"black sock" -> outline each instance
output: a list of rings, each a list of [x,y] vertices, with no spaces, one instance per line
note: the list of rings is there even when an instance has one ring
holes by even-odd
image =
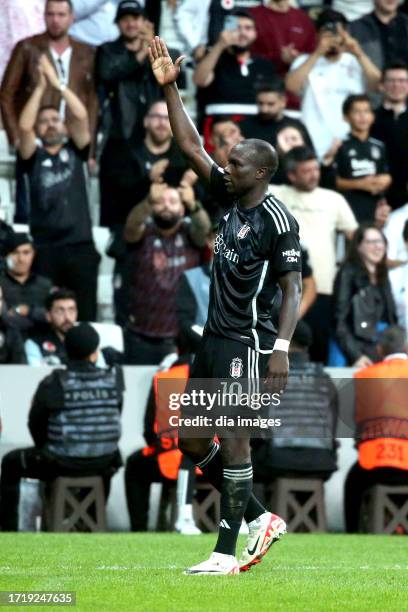
[[[221,516],[218,539],[214,551],[220,553],[235,556],[236,550],[236,544],[245,510],[251,495],[253,474],[251,464],[244,464],[225,467],[223,471],[223,480],[221,489],[220,518]]]
[[[219,452],[219,444],[213,441],[207,454],[197,465],[201,469],[208,480],[218,491],[221,491],[223,480],[223,467],[220,453]],[[251,492],[251,495],[246,509],[244,515],[245,520],[249,523],[267,511],[264,507]]]

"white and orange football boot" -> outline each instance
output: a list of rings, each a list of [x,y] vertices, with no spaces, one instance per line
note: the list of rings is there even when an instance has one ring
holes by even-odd
[[[255,565],[259,563],[268,551],[274,542],[280,539],[286,532],[286,524],[284,520],[278,516],[269,512],[265,512],[256,519],[248,523],[249,532],[247,542],[239,561],[240,572],[246,571]]]
[[[189,575],[235,575],[239,574],[239,567],[238,562],[235,556],[213,552],[208,560],[194,566],[184,571],[184,574]]]

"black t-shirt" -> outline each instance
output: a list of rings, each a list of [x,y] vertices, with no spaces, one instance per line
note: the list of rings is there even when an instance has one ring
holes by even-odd
[[[394,114],[393,110],[384,108],[382,105],[376,112],[376,119],[371,131],[372,136],[384,142],[386,147],[389,160],[390,170],[393,181],[390,187],[387,191],[387,198],[391,206],[396,208],[405,204],[408,200],[408,192],[407,188],[408,178],[408,109],[398,115]]]
[[[337,176],[347,179],[356,179],[380,174],[384,174],[389,172],[386,156],[385,145],[380,141],[370,137],[366,141],[362,141],[350,134],[347,139],[343,142],[337,153],[335,161]],[[374,220],[374,216],[376,205],[382,194],[373,195],[366,191],[354,189],[345,191],[344,194],[354,213],[359,222]]]
[[[135,162],[134,171],[137,178],[137,186],[135,195],[138,201],[142,200],[148,193],[151,183],[149,174],[153,165],[160,160],[166,159],[170,161],[163,175],[164,182],[172,186],[178,186],[184,173],[188,167],[184,158],[179,148],[173,140],[168,150],[160,154],[156,154],[150,151],[144,143],[132,152],[133,161]],[[129,202],[131,208],[135,205]]]
[[[303,137],[306,145],[313,149],[313,145],[305,125],[299,120],[284,115],[280,120],[264,120],[258,115],[243,118],[239,123],[241,131],[245,138],[256,138],[264,140],[268,142],[273,146],[276,147],[277,138],[277,133],[282,129],[286,127],[293,127],[299,130]]]
[[[32,157],[23,162],[24,173],[28,176],[29,192],[29,225],[36,246],[78,244],[92,241],[92,232],[84,165],[88,157],[88,147],[79,150],[72,141],[68,141],[57,154],[52,155],[42,147],[37,147]]]
[[[214,256],[211,278],[209,310],[205,331],[234,339],[250,346],[260,352],[271,352],[277,331],[271,318],[272,304],[278,292],[277,282],[280,276],[290,271],[302,272],[301,251],[298,233],[298,224],[283,204],[272,195],[266,195],[260,205],[250,209],[243,209],[235,201],[221,220],[215,241]],[[224,171],[214,163],[211,174],[210,185],[216,196],[225,203],[231,200],[224,182]]]
[[[396,61],[403,61],[404,63],[408,63],[408,47],[406,43],[407,21],[407,17],[399,12],[390,22],[385,24],[379,19],[375,13],[371,13],[375,22],[379,30],[381,47],[384,55],[384,66]]]
[[[270,79],[275,73],[273,64],[268,60],[252,55],[248,63],[244,66],[239,63],[236,56],[226,51],[220,57],[214,71],[214,78],[212,82],[206,89],[206,100],[207,104],[221,103],[225,104],[229,103],[234,104],[255,104],[256,99],[255,88],[258,82]]]

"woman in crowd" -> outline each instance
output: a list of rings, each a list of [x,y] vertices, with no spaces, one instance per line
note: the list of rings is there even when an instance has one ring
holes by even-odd
[[[386,262],[386,240],[382,232],[373,223],[363,223],[358,227],[350,244],[348,256],[338,272],[335,282],[334,293],[334,330],[335,340],[345,358],[345,364],[357,367],[364,367],[378,360],[376,345],[378,334],[389,325],[396,322],[395,308],[388,277]],[[333,360],[333,350],[329,361],[330,365],[343,365],[337,361]]]

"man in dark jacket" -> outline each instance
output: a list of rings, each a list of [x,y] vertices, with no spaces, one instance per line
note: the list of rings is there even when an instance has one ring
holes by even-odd
[[[398,11],[399,0],[374,0],[374,11],[352,22],[349,27],[351,35],[358,40],[363,50],[378,68],[381,70],[389,63],[398,60],[408,63],[408,47],[406,43],[408,35],[408,17],[404,14]]]
[[[121,464],[118,442],[121,434],[120,416],[122,408],[124,387],[122,372],[116,369],[102,370],[95,366],[98,356],[99,335],[89,324],[83,323],[71,329],[67,334],[66,345],[69,362],[66,370],[56,369],[41,382],[35,394],[29,415],[29,427],[35,446],[30,448],[14,450],[4,456],[2,461],[0,485],[0,526],[3,531],[14,531],[18,529],[19,486],[21,478],[37,478],[50,481],[60,475],[80,476],[101,475],[104,479],[106,498],[109,491],[110,478]]]
[[[6,269],[4,276],[0,277],[0,284],[3,290],[3,296],[8,310],[7,317],[22,333],[26,332],[39,324],[45,324],[46,318],[45,301],[51,290],[53,284],[49,278],[31,272],[35,253],[31,237],[25,233],[15,233],[10,236],[4,249],[6,257]]]
[[[112,210],[122,209],[124,201],[130,203],[139,201],[138,194],[135,194],[134,163],[132,156],[133,149],[139,145],[143,137],[143,121],[148,109],[154,101],[161,98],[161,94],[156,84],[148,63],[148,42],[153,36],[152,24],[145,19],[142,7],[137,0],[123,0],[118,7],[116,22],[120,31],[120,37],[115,41],[106,43],[99,48],[96,63],[96,74],[98,89],[102,99],[103,118],[104,146],[100,162],[101,199],[101,224],[112,225]]]
[[[24,349],[23,341],[19,330],[8,321],[4,316],[3,290],[0,284],[0,364],[26,364],[26,359]]]
[[[267,483],[279,477],[317,478],[326,481],[337,468],[335,434],[337,422],[338,399],[335,387],[329,376],[324,372],[323,365],[311,362],[308,352],[312,342],[312,334],[308,325],[303,321],[299,321],[295,330],[290,347],[291,374],[278,412],[283,415],[282,427],[266,440],[253,440],[254,479]]]

